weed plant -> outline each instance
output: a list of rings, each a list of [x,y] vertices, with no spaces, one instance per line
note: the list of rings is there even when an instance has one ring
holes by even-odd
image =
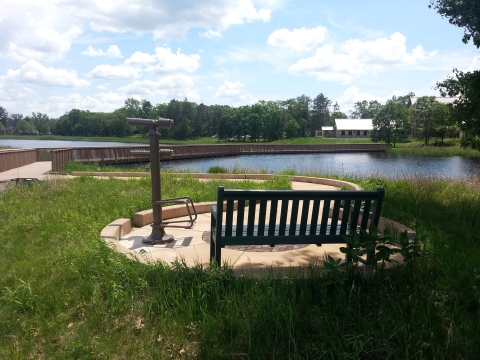
[[[364,180],[362,186],[374,189],[379,183],[386,188],[383,215],[415,228],[424,241],[424,253],[414,266],[393,267],[368,279],[352,267],[347,268],[338,281],[321,266],[312,265],[306,273],[293,270],[280,276],[272,272],[261,278],[234,275],[229,267],[189,268],[183,263],[144,265],[115,252],[98,239],[101,229],[111,221],[150,207],[150,179],[122,180],[81,177],[71,180],[55,181],[19,187],[0,193],[0,233],[2,237],[0,256],[0,358],[11,359],[118,359],[122,358],[161,359],[438,359],[446,358],[473,359],[480,357],[480,272],[479,259],[480,180],[448,181],[412,178],[392,181],[373,179]],[[215,199],[217,185],[244,188],[256,187],[286,189],[291,185],[285,177],[260,184],[248,181],[232,182],[217,180],[204,183],[190,177],[174,178],[164,173],[162,180],[165,198],[189,194],[197,202]]]
[[[226,168],[219,166],[213,166],[208,169],[207,173],[218,173],[222,174],[224,173],[228,173],[228,170]]]

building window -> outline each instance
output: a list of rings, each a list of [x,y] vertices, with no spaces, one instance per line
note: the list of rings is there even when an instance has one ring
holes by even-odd
[[[348,133],[349,137],[350,136],[352,135],[352,131],[350,130]]]
[[[360,132],[358,129],[356,132],[357,137],[358,136],[360,136]]]
[[[341,131],[341,135],[345,136],[343,135],[345,135],[345,131]]]
[[[366,129],[364,132],[364,136],[367,136],[368,135],[368,131]]]

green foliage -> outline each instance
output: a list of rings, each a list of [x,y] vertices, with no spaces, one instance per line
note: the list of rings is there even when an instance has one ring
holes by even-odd
[[[5,133],[5,125],[4,127],[3,123],[0,122],[0,135],[6,134]]]
[[[287,139],[291,139],[297,137],[298,131],[300,128],[300,127],[296,121],[292,119],[291,119],[289,120],[288,120],[285,127],[285,131],[286,137]]]
[[[453,75],[449,75],[443,82],[437,82],[436,87],[443,96],[458,97],[453,103],[448,105],[452,112],[452,119],[463,132],[468,134],[468,137],[474,137],[478,139],[480,136],[480,124],[478,120],[480,117],[480,71],[476,70],[472,72],[463,72],[453,68]]]
[[[36,133],[36,129],[34,125],[31,123],[23,119],[22,119],[18,121],[16,126],[15,131],[20,134],[34,134]]]
[[[371,135],[372,141],[376,142],[380,141],[384,141],[388,144],[393,143],[394,148],[397,142],[402,142],[406,140],[408,132],[408,117],[406,108],[403,104],[393,100],[389,100],[386,104],[379,109],[372,121],[373,125],[373,129]]]
[[[461,41],[466,44],[472,39],[474,44],[477,48],[480,47],[480,16],[478,4],[475,0],[431,0],[430,3],[429,8],[433,8],[443,17],[448,19],[449,23],[458,27],[464,28],[464,34]]]
[[[439,105],[434,96],[425,96],[418,98],[412,108],[413,125],[417,130],[418,138],[424,139],[424,144],[428,145],[431,137],[435,134],[436,126],[435,122],[437,118],[447,116],[443,113],[445,109]]]
[[[377,114],[380,110],[382,105],[376,100],[369,101],[365,100],[354,103],[354,110],[350,113],[350,118],[373,119]]]
[[[470,133],[467,132],[462,135],[460,143],[462,147],[480,150],[480,138]]]
[[[223,167],[219,166],[213,166],[208,169],[207,173],[228,173],[228,170]]]

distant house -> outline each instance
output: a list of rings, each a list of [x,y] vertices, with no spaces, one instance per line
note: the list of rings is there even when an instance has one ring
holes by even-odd
[[[324,126],[321,131],[316,130],[316,137],[333,138],[335,137],[335,127],[331,126]]]
[[[316,136],[328,137],[345,138],[363,138],[370,137],[370,134],[373,128],[372,119],[335,119],[335,125],[332,127],[322,127],[322,131],[316,131]]]
[[[457,97],[435,97],[435,100],[441,103],[447,104],[452,103],[456,100],[460,99]],[[413,106],[420,97],[416,96],[414,97],[410,97],[409,102],[408,100],[407,108],[409,108]]]

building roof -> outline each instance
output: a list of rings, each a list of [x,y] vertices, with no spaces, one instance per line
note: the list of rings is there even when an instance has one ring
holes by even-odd
[[[460,99],[457,97],[435,97],[435,100],[441,103],[447,104],[450,103],[455,102],[453,101]],[[409,108],[409,107],[413,106],[420,97],[416,96],[414,97],[410,97],[410,99],[407,107]]]
[[[322,131],[333,131],[334,129],[334,127],[332,126],[322,126]]]
[[[339,130],[372,130],[373,128],[372,119],[335,119],[336,129]]]

